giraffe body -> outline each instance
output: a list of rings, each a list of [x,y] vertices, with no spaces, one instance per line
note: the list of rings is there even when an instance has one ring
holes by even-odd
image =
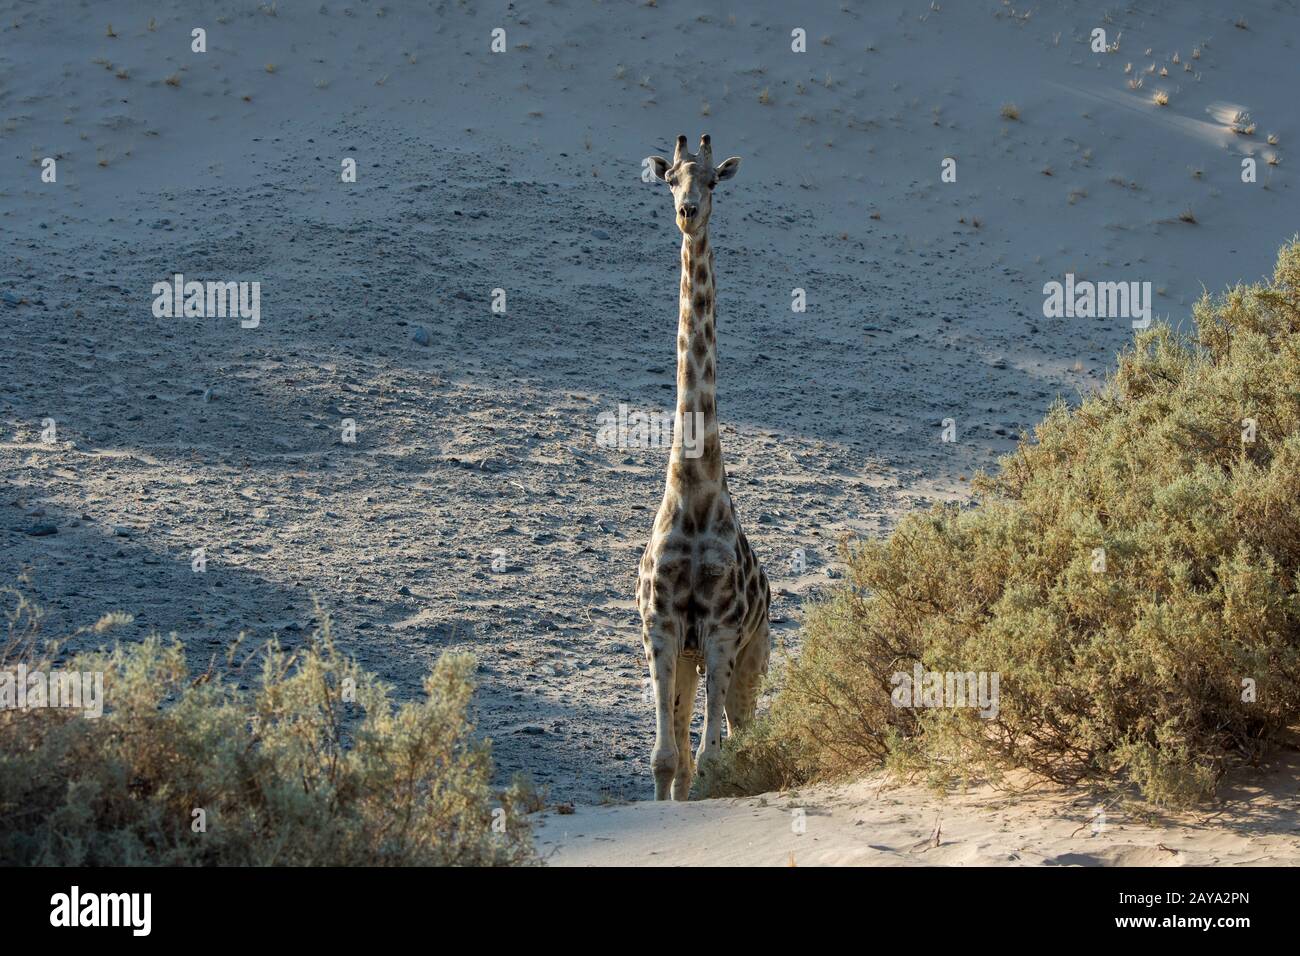
[[[652,156],[656,175],[672,186],[679,227],[683,234],[677,356],[677,408],[665,492],[639,570],[637,596],[643,627],[643,639],[655,699],[656,739],[651,759],[657,799],[687,800],[694,768],[689,745],[689,732],[699,676],[707,681],[704,725],[696,762],[701,767],[718,756],[724,717],[731,734],[751,720],[771,649],[767,618],[771,591],[762,567],[742,530],[728,489],[721,451],[716,406],[716,348],[714,260],[707,233],[713,186],[734,175],[740,160],[733,158],[714,168],[707,135],[695,155],[688,153],[681,135],[673,163]]]

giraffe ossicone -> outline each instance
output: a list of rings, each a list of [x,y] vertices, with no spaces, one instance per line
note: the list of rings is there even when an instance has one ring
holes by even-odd
[[[695,153],[689,152],[685,135],[679,135],[672,161],[656,155],[647,160],[656,178],[670,187],[677,226],[682,234],[677,345],[677,424],[669,457],[664,495],[639,569],[637,595],[655,707],[656,740],[651,758],[656,799],[687,800],[694,770],[718,758],[724,717],[730,734],[751,721],[771,650],[768,620],[770,590],[765,573],[742,530],[728,490],[720,443],[716,402],[717,351],[716,346],[714,255],[707,237],[715,186],[737,175],[741,159],[733,156],[714,166],[710,137],[703,136]],[[699,676],[707,681],[704,723],[696,761],[691,761],[689,732]],[[681,421],[689,415],[698,424],[693,456],[683,447]]]

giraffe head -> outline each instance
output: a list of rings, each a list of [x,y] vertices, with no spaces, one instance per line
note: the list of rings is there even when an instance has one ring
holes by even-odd
[[[686,135],[678,135],[673,161],[669,161],[659,156],[648,157],[656,178],[668,184],[672,192],[677,225],[684,235],[691,236],[701,234],[706,230],[711,213],[713,188],[720,182],[734,177],[740,165],[740,157],[731,157],[714,167],[709,135],[705,134],[701,138],[698,150],[695,154],[688,152]]]

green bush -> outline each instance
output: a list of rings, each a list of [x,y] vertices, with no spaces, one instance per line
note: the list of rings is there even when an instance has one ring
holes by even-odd
[[[7,639],[0,647],[0,671],[27,668],[102,673],[107,709],[94,720],[67,708],[0,709],[0,864],[51,865],[508,865],[532,861],[531,838],[513,789],[493,799],[488,744],[475,741],[467,715],[474,663],[467,655],[444,655],[425,681],[425,701],[394,706],[388,688],[335,651],[327,617],[303,652],[288,654],[272,643],[257,657],[261,673],[242,691],[228,674],[189,674],[182,646],[155,638],[61,661],[58,646],[37,644],[39,613],[13,590]],[[92,630],[105,633],[117,620],[106,618]]]
[[[969,774],[994,779],[1010,767],[1025,768],[1056,782],[1132,782],[1155,804],[1184,805],[1206,798],[1233,759],[1255,763],[1300,715],[1300,243],[1282,248],[1272,281],[1197,302],[1195,338],[1159,325],[1139,335],[1105,385],[1073,409],[1060,402],[992,475],[977,478],[975,503],[906,516],[888,539],[851,545],[846,585],[808,615],[801,655],[787,667],[769,715],[730,745],[714,794],[785,786],[884,765],[927,773],[937,786]],[[972,709],[894,707],[890,677],[919,663],[928,671],[999,673],[1000,706],[995,719],[983,719]],[[1255,681],[1255,701],[1243,700],[1246,679]],[[1254,441],[1246,440],[1244,418],[1255,421]],[[1095,549],[1104,549],[1105,571],[1099,571]]]

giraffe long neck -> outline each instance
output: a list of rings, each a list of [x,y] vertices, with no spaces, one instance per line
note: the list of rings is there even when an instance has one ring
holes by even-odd
[[[684,236],[681,253],[681,275],[677,348],[677,402],[673,445],[669,463],[668,482],[684,491],[702,484],[725,485],[716,408],[716,373],[717,363],[715,322],[713,254],[706,233],[695,237]]]

